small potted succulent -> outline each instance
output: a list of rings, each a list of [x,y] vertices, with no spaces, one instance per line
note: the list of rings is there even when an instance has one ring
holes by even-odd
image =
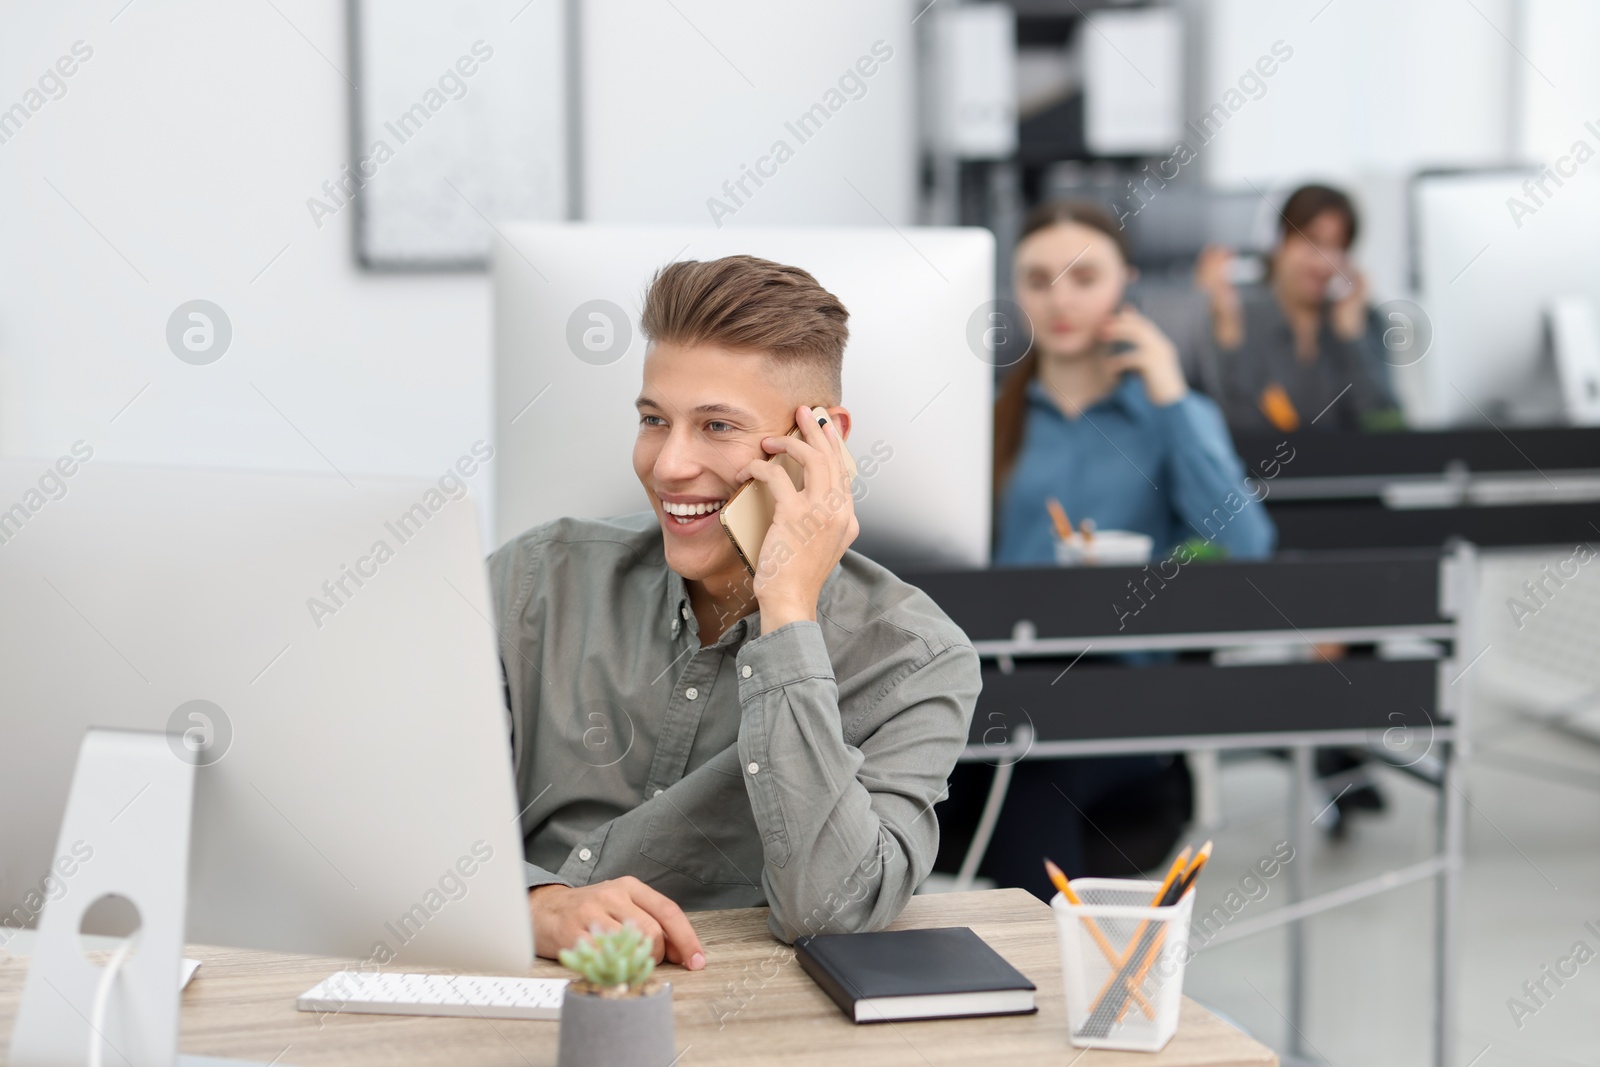
[[[573,948],[560,951],[558,960],[579,977],[566,986],[560,1017],[558,1067],[668,1067],[676,1057],[671,985],[654,976],[653,942],[631,922],[624,922],[618,929],[605,933],[596,926]]]

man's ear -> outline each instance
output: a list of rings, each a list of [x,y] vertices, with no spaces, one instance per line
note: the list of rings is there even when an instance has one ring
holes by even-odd
[[[832,406],[824,409],[833,422],[842,439],[847,441],[851,428],[851,416],[848,410],[841,406]]]

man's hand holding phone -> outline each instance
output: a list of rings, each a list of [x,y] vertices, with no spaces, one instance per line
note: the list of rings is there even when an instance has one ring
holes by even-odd
[[[1346,265],[1342,274],[1335,275],[1330,287],[1330,298],[1333,302],[1330,313],[1330,325],[1337,336],[1346,341],[1352,341],[1361,336],[1367,328],[1367,301],[1368,287],[1366,277],[1359,271]]]
[[[1223,349],[1236,349],[1243,340],[1243,324],[1241,299],[1233,280],[1235,257],[1231,250],[1221,246],[1212,245],[1205,248],[1199,256],[1194,274],[1194,284],[1207,294],[1212,312],[1214,338]]]
[[[740,480],[759,479],[771,493],[776,503],[772,526],[762,544],[752,587],[760,607],[762,634],[794,621],[816,620],[816,609],[823,585],[859,532],[842,440],[834,422],[825,409],[800,406],[794,411],[800,436],[773,436],[763,439],[762,448],[769,456],[785,452],[804,469],[804,488],[797,490],[784,468],[766,458],[753,461],[739,472]]]

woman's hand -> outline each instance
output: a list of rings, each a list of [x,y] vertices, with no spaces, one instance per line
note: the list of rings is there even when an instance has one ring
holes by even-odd
[[[1368,287],[1365,275],[1352,268],[1347,268],[1344,273],[1351,283],[1350,292],[1331,306],[1330,325],[1337,336],[1344,341],[1353,341],[1364,333],[1367,327],[1367,301]]]
[[[1230,349],[1237,348],[1243,339],[1241,303],[1238,292],[1230,278],[1234,256],[1228,248],[1213,245],[1205,248],[1198,257],[1194,274],[1194,284],[1208,295],[1212,314],[1214,338],[1219,346]]]
[[[1167,406],[1183,398],[1188,392],[1188,386],[1180,364],[1176,348],[1154,323],[1131,307],[1126,305],[1109,319],[1101,331],[1102,340],[1109,342],[1123,342],[1132,346],[1130,350],[1108,356],[1108,365],[1117,372],[1133,371],[1143,378],[1146,392],[1152,403],[1158,406]]]
[[[776,502],[773,524],[763,543],[752,587],[759,603],[763,635],[791,621],[814,619],[821,589],[859,532],[836,420],[828,415],[825,427],[818,424],[812,408],[801,406],[795,410],[802,437],[778,436],[763,438],[762,447],[768,453],[786,452],[804,468],[804,489],[796,490],[786,470],[764,459],[754,461],[739,472],[739,479],[759,478],[766,483]]]

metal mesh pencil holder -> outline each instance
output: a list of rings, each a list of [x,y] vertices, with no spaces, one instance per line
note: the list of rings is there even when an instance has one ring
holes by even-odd
[[[1175,904],[1163,908],[1149,905],[1162,883],[1151,881],[1084,878],[1069,882],[1082,904],[1072,905],[1058,892],[1050,902],[1058,925],[1071,1042],[1074,1046],[1139,1051],[1159,1051],[1172,1038],[1178,1022],[1194,892],[1188,892]]]

